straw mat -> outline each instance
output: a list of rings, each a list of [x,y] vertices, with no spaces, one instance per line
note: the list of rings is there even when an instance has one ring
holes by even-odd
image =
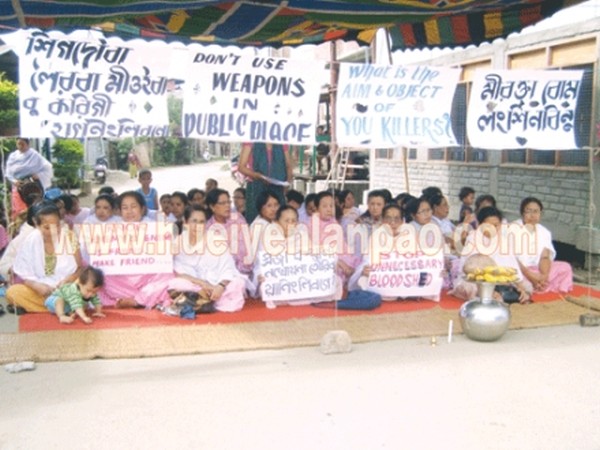
[[[455,332],[461,332],[457,311],[437,304],[431,308],[393,313],[346,315],[323,317],[292,318],[287,320],[223,323],[194,324],[183,326],[137,327],[133,328],[45,331],[25,333],[0,334],[0,363],[22,360],[49,361],[63,361],[102,358],[131,358],[261,349],[273,349],[300,346],[317,346],[325,332],[341,328],[349,333],[353,342],[361,342],[423,336],[441,336],[447,333],[449,320],[454,320]],[[564,299],[524,305],[511,305],[511,329],[529,328],[578,323],[579,317],[586,309]]]

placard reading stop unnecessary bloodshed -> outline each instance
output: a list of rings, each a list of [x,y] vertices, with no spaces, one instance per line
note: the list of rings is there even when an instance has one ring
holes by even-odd
[[[367,290],[378,293],[384,297],[434,297],[438,302],[443,282],[442,272],[444,268],[444,261],[443,250],[433,255],[427,255],[423,253],[411,254],[401,254],[395,251],[387,254],[380,254],[380,262],[370,265],[371,269],[368,278],[368,285]]]
[[[320,83],[319,74],[323,68],[323,63],[257,56],[240,55],[222,50],[192,52],[185,87],[182,120],[183,136],[230,142],[260,142],[283,143],[295,145],[312,145],[315,140]]]
[[[336,255],[316,254],[290,254],[272,255],[264,251],[260,251],[257,256],[258,260],[259,272],[264,278],[260,285],[261,294],[263,301],[288,301],[302,299],[316,299],[333,295],[336,289],[335,270],[337,259]]]

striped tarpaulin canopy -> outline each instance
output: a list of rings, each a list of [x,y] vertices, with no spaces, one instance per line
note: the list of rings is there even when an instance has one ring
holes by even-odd
[[[400,49],[459,46],[478,43],[507,35],[548,17],[562,8],[581,2],[577,0],[321,0],[256,1],[114,0],[0,0],[0,30],[29,27],[61,29],[67,31],[75,28],[96,27],[106,32],[128,37],[133,37],[187,40],[227,45],[280,47],[313,44],[340,39],[357,41],[363,44],[370,43],[378,28],[389,29],[394,50]]]

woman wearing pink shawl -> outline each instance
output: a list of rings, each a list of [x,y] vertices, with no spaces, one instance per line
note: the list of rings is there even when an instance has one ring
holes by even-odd
[[[39,181],[44,189],[48,189],[51,185],[53,174],[52,164],[36,151],[29,146],[29,139],[23,138],[17,138],[17,150],[11,153],[7,159],[5,175],[12,185],[11,198],[11,215],[14,219],[18,214],[27,209],[28,206],[19,194],[18,189],[23,182],[22,180],[30,177]]]
[[[122,275],[106,275],[104,285],[99,294],[103,306],[114,306],[122,308],[144,307],[148,309],[152,308],[159,304],[170,304],[170,298],[167,292],[167,284],[175,276],[171,273],[126,274]],[[134,191],[128,191],[121,194],[117,200],[117,204],[121,214],[122,222],[127,223],[138,223],[142,222],[150,224],[157,223],[146,218],[147,209],[142,194]]]
[[[205,201],[210,217],[206,225],[207,230],[213,227],[220,227],[222,234],[218,232],[218,228],[212,232],[221,236],[223,240],[227,242],[230,252],[234,259],[237,268],[239,272],[246,275],[250,273],[252,269],[253,259],[252,255],[249,255],[244,235],[249,236],[250,232],[248,225],[244,217],[238,213],[232,213],[231,208],[231,202],[229,194],[226,190],[216,188],[208,192]]]
[[[316,245],[327,246],[335,244],[338,257],[336,273],[340,276],[342,282],[342,286],[345,287],[349,278],[353,275],[355,269],[360,263],[361,257],[353,254],[349,251],[342,227],[336,220],[335,200],[331,191],[323,191],[318,193],[315,202],[317,210],[311,217],[308,226],[312,245]]]

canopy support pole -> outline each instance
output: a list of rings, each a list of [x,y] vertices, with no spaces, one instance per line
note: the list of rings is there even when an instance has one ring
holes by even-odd
[[[25,28],[26,26],[26,22],[24,12],[22,8],[21,4],[19,0],[11,0],[12,5],[18,20],[20,27]]]
[[[337,173],[337,168],[333,167],[337,161],[338,151],[337,138],[336,121],[337,83],[339,67],[337,60],[337,50],[335,41],[330,41],[330,86],[329,90],[330,116],[329,126],[330,138],[330,147],[331,163],[332,167],[329,168],[330,173],[334,171]]]
[[[405,192],[410,193],[410,184],[408,168],[408,148],[404,147],[401,148],[402,152],[402,159],[404,179]],[[388,28],[384,29],[385,34],[386,46],[388,59],[388,63],[393,66],[393,55],[391,49],[391,39]]]

